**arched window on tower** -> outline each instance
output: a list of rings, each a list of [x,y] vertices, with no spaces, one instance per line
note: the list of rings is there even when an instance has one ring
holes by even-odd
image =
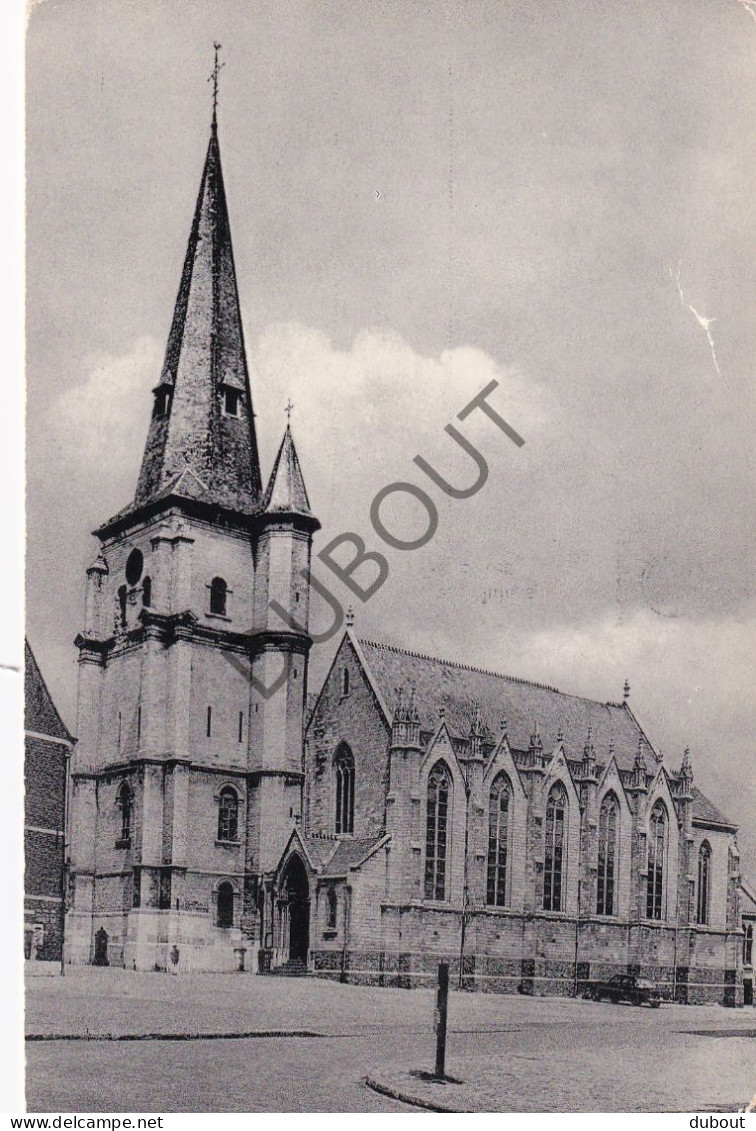
[[[511,793],[509,781],[505,774],[501,773],[494,780],[489,797],[489,819],[487,881],[487,905],[503,907],[507,905],[507,869],[508,839]]]
[[[619,809],[617,798],[613,793],[608,793],[602,801],[599,817],[598,842],[598,863],[596,911],[598,915],[612,916],[616,914],[615,892],[616,880],[617,840]]]
[[[711,866],[711,848],[707,840],[701,844],[698,855],[697,898],[697,923],[704,925],[709,924],[710,906]]]
[[[228,587],[226,582],[223,578],[215,577],[212,581],[210,587],[210,612],[215,615],[222,616],[226,616]]]
[[[743,958],[743,965],[751,967],[753,963],[753,948],[754,926],[753,922],[744,923]]]
[[[543,909],[549,911],[564,911],[564,876],[566,860],[566,823],[568,808],[567,794],[561,783],[556,783],[549,792],[546,811]]]
[[[646,913],[647,919],[661,920],[664,916],[664,885],[666,862],[667,838],[667,811],[662,801],[657,801],[653,807],[649,821],[648,840],[647,906]]]
[[[451,782],[448,769],[443,762],[437,762],[429,774],[427,792],[426,835],[426,851],[424,885],[424,899],[442,901],[446,899],[446,870],[448,843],[448,823],[451,794]]]
[[[144,578],[142,585],[142,601],[143,607],[147,608],[151,607],[152,591],[152,587],[151,578],[148,576]]]
[[[334,762],[336,785],[336,797],[335,830],[336,834],[352,834],[354,829],[354,802],[355,780],[355,767],[353,754],[346,743],[341,743],[337,750]]]
[[[121,826],[120,830],[119,843],[125,845],[131,842],[132,828],[133,806],[133,793],[128,781],[123,781],[120,786],[117,795],[117,805],[120,810]]]
[[[219,928],[228,928],[233,927],[234,919],[234,890],[232,884],[227,881],[223,881],[219,886],[217,893],[217,912],[216,923]]]
[[[227,786],[220,791],[218,822],[218,841],[235,842],[238,838],[238,814],[239,806],[238,797],[233,787]]]

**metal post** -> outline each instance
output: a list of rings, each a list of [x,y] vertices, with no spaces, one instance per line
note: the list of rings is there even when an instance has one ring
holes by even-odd
[[[439,963],[438,970],[438,985],[435,1016],[436,1042],[435,1076],[440,1079],[445,1079],[445,1060],[449,978],[449,963]]]
[[[468,867],[469,849],[469,814],[470,786],[468,780],[469,766],[464,779],[465,787],[465,823],[462,907],[460,940],[458,988],[463,990],[463,974],[469,891],[469,871]]]
[[[70,784],[71,749],[67,748],[65,756],[63,804],[63,857],[60,878],[60,935],[61,941],[60,972],[61,976],[65,976],[65,952],[67,907],[69,883],[69,841],[70,797],[69,799]]]

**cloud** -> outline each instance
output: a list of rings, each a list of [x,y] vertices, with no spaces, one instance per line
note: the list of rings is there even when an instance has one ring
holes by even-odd
[[[99,468],[107,473],[107,467],[102,467],[103,457],[112,456],[108,461],[109,468],[141,458],[151,407],[150,389],[157,383],[161,366],[163,348],[154,337],[142,336],[134,341],[128,352],[118,355],[103,353],[90,358],[86,379],[61,393],[49,410],[47,425],[54,432],[68,438],[75,437],[76,442],[67,449],[67,457],[88,473]]]

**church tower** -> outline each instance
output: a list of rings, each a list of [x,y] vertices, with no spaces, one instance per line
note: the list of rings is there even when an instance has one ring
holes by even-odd
[[[311,512],[289,424],[267,489],[263,492],[215,113],[162,371],[153,392],[152,416],[135,496],[129,505],[95,531],[101,550],[87,573],[84,629],[75,642],[79,650],[78,740],[72,764],[71,845],[67,961],[175,971],[253,968],[265,935],[263,890],[301,813],[303,720],[307,681],[310,540],[320,524]]]

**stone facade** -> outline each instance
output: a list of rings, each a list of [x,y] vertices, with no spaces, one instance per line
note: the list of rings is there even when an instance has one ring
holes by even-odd
[[[153,413],[134,501],[96,531],[100,551],[87,573],[84,627],[79,637],[78,741],[73,759],[70,820],[72,903],[67,918],[68,961],[171,971],[254,969],[267,935],[265,889],[301,813],[303,722],[307,688],[309,589],[302,579],[309,566],[312,534],[320,525],[311,512],[290,428],[286,429],[266,492],[262,488],[216,127],[214,123],[162,373],[154,392]]]
[[[688,753],[678,771],[667,771],[625,702],[614,705],[578,701],[547,688],[358,640],[347,631],[308,725],[306,736],[306,824],[297,849],[308,858],[315,893],[311,945],[312,967],[321,976],[400,986],[430,984],[442,958],[462,987],[477,991],[570,995],[587,991],[594,980],[629,972],[653,978],[678,1002],[742,1004],[742,925],[738,916],[739,869],[734,827],[695,787]],[[335,867],[345,839],[334,834],[334,757],[347,746],[354,757],[354,839],[373,835],[369,853],[364,841],[345,867]],[[443,891],[428,892],[430,777],[441,763],[448,779]],[[491,796],[503,782],[508,796],[501,898],[492,890]],[[548,808],[556,788],[562,798],[560,892],[557,902],[546,899],[546,871],[555,872],[546,846],[554,819]],[[610,901],[601,902],[608,880],[605,848],[599,860],[603,806],[614,809]],[[651,814],[663,813],[657,899],[650,904],[650,845],[656,827]],[[521,719],[536,699],[544,732],[528,735]],[[321,893],[330,889],[329,902],[345,909],[330,928]],[[404,685],[405,694],[397,706],[395,688]]]

